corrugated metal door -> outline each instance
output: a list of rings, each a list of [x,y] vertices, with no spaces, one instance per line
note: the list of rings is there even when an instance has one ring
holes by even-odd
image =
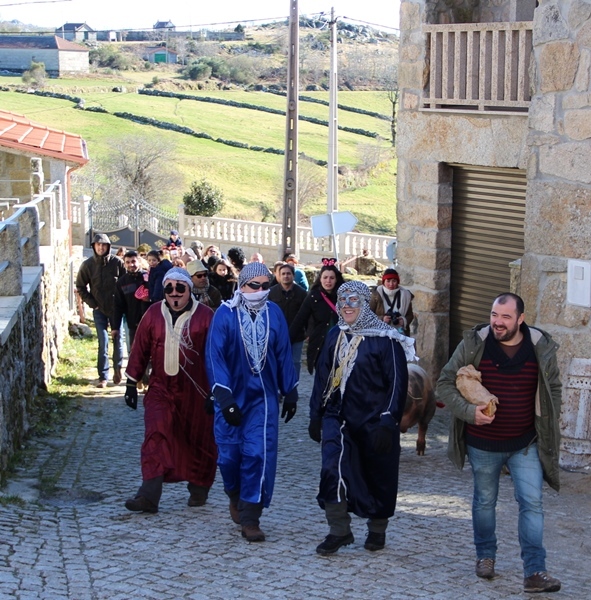
[[[526,172],[518,169],[499,169],[451,164],[453,171],[452,257],[451,267],[450,354],[462,339],[462,332],[479,323],[488,322],[492,300],[500,293],[509,291],[510,273],[508,263],[522,257],[524,250],[524,231],[526,180]]]

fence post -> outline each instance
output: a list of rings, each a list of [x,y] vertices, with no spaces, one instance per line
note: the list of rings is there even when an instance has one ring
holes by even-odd
[[[25,208],[23,213],[19,219],[20,232],[21,240],[26,240],[21,249],[22,253],[22,266],[40,266],[39,243],[39,218],[36,205]]]
[[[22,294],[22,254],[20,240],[21,240],[20,227],[18,222],[14,223],[6,223],[0,230],[0,247],[2,251],[3,260],[0,261],[0,296],[17,296]]]

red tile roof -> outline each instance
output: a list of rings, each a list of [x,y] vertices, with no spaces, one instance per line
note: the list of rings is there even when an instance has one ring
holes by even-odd
[[[0,109],[0,148],[7,148],[16,149],[28,154],[45,156],[83,165],[89,161],[86,143],[80,136],[48,127],[38,123],[33,122],[21,115],[5,111]]]

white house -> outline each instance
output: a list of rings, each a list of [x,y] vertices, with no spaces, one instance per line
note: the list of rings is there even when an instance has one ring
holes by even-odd
[[[44,63],[47,74],[58,76],[69,73],[89,72],[89,50],[85,47],[55,35],[50,36],[44,35],[0,35],[0,70],[22,72],[29,69],[32,61]]]

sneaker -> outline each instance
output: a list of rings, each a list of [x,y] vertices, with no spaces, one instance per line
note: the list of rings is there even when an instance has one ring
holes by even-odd
[[[316,551],[318,554],[325,555],[336,553],[338,549],[354,542],[354,535],[350,532],[343,536],[338,536],[329,534],[321,544],[317,546]]]
[[[242,528],[242,537],[246,538],[247,542],[258,542],[265,541],[265,535],[258,525],[243,525]]]
[[[558,592],[561,588],[561,582],[557,579],[552,577],[545,571],[541,571],[533,574],[528,577],[524,578],[524,592],[532,593],[551,592]]]
[[[103,379],[100,379],[96,385],[97,388],[106,388],[107,386],[107,380]]]
[[[129,510],[135,512],[157,513],[159,508],[146,498],[142,496],[139,496],[134,498],[128,499],[125,503],[125,507]]]
[[[494,568],[495,564],[495,559],[491,558],[485,558],[477,560],[475,572],[478,577],[486,579],[493,579],[495,576],[495,572]]]
[[[364,546],[365,550],[374,551],[382,550],[385,546],[386,532],[373,532],[368,532]]]
[[[113,381],[114,385],[118,385],[121,383],[122,379],[121,368],[119,367],[115,367],[114,370]]]

